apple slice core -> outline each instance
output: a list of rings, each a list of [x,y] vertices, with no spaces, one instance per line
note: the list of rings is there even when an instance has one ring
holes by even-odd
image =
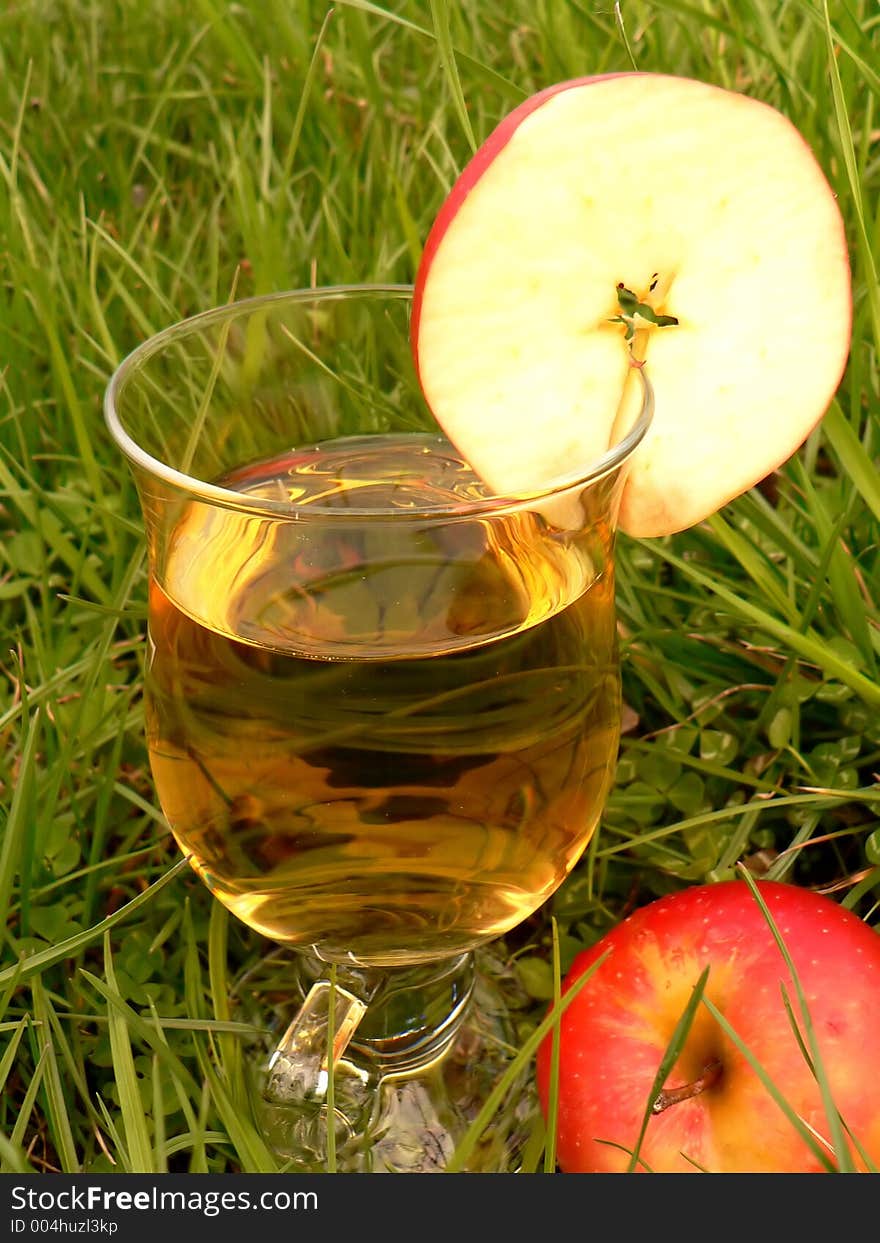
[[[492,489],[501,494],[532,492],[595,462],[628,429],[641,395],[630,381],[634,353],[643,360],[657,400],[653,424],[633,457],[623,495],[620,524],[633,535],[656,536],[692,526],[746,490],[791,456],[821,419],[839,384],[850,349],[851,285],[844,226],[834,194],[809,146],[789,120],[773,108],[742,94],[672,75],[630,73],[560,83],[527,100],[502,121],[463,171],[433,224],[417,274],[412,325],[413,351],[424,395],[442,428]],[[635,336],[621,319],[620,286],[670,321],[662,326],[637,318]]]

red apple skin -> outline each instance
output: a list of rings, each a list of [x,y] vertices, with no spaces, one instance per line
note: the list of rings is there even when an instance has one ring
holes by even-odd
[[[705,993],[759,1062],[789,1105],[828,1147],[829,1128],[818,1087],[794,1035],[782,998],[783,987],[799,1015],[795,985],[760,907],[746,881],[734,881],[693,887],[644,905],[576,959],[564,983],[564,993],[602,954],[609,954],[561,1018],[557,1158],[563,1172],[622,1172],[627,1170],[661,1059],[704,967],[710,967]],[[860,1170],[880,1164],[880,937],[864,922],[832,900],[793,885],[767,881],[757,885],[791,957],[805,996],[833,1099],[847,1127],[867,1155],[870,1166],[852,1149],[853,1162]],[[680,1057],[663,1086],[668,1089],[696,1082],[714,1060],[720,1063],[720,1075],[704,1092],[673,1104],[650,1119],[640,1151],[639,1172],[817,1172],[824,1169],[736,1047],[704,1006],[700,1006]],[[546,1117],[550,1083],[552,1036],[546,1037],[537,1054],[537,1079],[540,1101]]]
[[[446,232],[458,213],[463,202],[512,137],[524,120],[552,97],[563,91],[591,83],[627,75],[622,72],[581,77],[554,84],[531,96],[507,114],[479,148],[459,176],[437,215],[426,239],[415,281],[411,317],[410,338],[416,372],[420,380],[418,348],[419,328],[424,287],[436,252]]]

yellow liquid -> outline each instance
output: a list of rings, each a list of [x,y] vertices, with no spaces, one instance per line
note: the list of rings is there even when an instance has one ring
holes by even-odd
[[[379,966],[424,961],[465,950],[514,927],[550,896],[574,864],[596,828],[619,745],[619,682],[610,558],[602,568],[551,532],[539,514],[507,515],[492,523],[462,522],[404,531],[406,558],[393,525],[355,519],[316,533],[193,505],[172,532],[161,578],[151,582],[147,719],[151,766],[163,810],[180,846],[214,895],[245,923],[282,943],[316,947],[322,957]],[[480,487],[461,462],[426,438],[372,438],[243,469],[226,484],[261,497],[288,495],[320,509],[439,502],[474,499]]]

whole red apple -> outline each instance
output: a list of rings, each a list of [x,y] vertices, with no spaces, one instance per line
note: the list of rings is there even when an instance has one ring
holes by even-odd
[[[689,888],[645,905],[577,957],[564,982],[564,992],[598,959],[608,954],[563,1015],[560,1023],[557,1158],[563,1172],[625,1172],[636,1145],[660,1063],[704,969],[710,968],[704,992],[831,1159],[835,1160],[821,1090],[794,1030],[783,996],[784,988],[807,1044],[794,981],[758,900],[745,880]],[[880,1166],[880,935],[836,902],[789,883],[759,882],[757,888],[786,946],[805,997],[824,1072],[843,1123],[867,1156],[868,1166],[851,1145],[856,1168]],[[639,1169],[657,1172],[815,1172],[824,1168],[738,1047],[703,1003],[699,1004],[682,1051],[654,1105],[639,1152]],[[539,1095],[546,1117],[551,1075],[552,1033],[541,1045],[536,1063]]]

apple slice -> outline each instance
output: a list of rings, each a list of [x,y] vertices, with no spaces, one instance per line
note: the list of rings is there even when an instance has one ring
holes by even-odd
[[[782,113],[747,96],[686,78],[654,74],[626,73],[562,82],[528,99],[501,122],[460,175],[430,231],[417,275],[412,322],[413,351],[424,396],[449,438],[493,491],[505,494],[533,491],[592,463],[621,437],[641,400],[631,364],[643,361],[656,395],[655,419],[630,466],[622,501],[621,526],[631,534],[657,537],[695,524],[752,486],[792,455],[825,413],[847,363],[851,330],[851,283],[844,226],[834,194],[806,141]]]

